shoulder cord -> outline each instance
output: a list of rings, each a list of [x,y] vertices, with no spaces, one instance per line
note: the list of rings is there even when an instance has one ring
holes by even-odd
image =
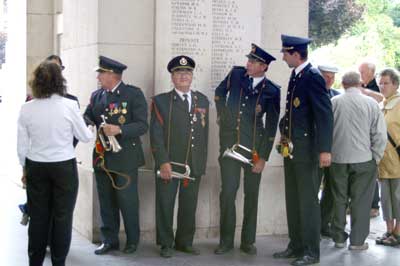
[[[256,152],[255,145],[256,126],[257,106],[259,102],[260,97],[265,86],[266,82],[266,78],[265,78],[261,89],[260,90],[259,94],[258,94],[255,106],[255,110],[253,128],[253,143],[252,152]],[[238,103],[237,124],[238,123],[236,130],[237,130],[237,144],[240,145],[240,121],[241,123],[240,114],[240,110],[241,100],[243,93],[243,88],[241,88],[240,93],[240,95]]]
[[[99,165],[100,167],[106,174],[109,178],[111,182],[113,188],[117,190],[122,190],[129,186],[131,182],[131,177],[128,175],[123,173],[108,169],[105,166],[104,150],[102,150],[97,146],[101,144],[97,135],[96,146],[95,150],[98,155],[94,163],[95,164],[99,161],[100,161]],[[114,177],[110,174],[115,174],[122,177],[126,180],[125,184],[121,186],[117,186],[115,182]]]
[[[289,116],[288,133],[288,140],[291,141],[291,137],[292,119],[293,101],[294,94],[296,87],[296,83],[295,83],[291,93],[290,106]],[[302,75],[304,71],[304,69],[297,75],[299,75],[298,77],[299,79]],[[296,75],[295,78],[296,79],[297,79]]]

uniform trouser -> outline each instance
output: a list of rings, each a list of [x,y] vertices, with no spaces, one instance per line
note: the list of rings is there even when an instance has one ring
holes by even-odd
[[[28,233],[29,239],[28,244],[29,266],[41,266],[43,263],[49,236],[49,228],[51,228],[50,244],[51,252],[51,258],[53,266],[64,266],[66,258],[70,248],[72,228],[73,212],[75,206],[78,188],[78,173],[75,159],[61,162],[44,163],[40,162],[34,162],[26,159],[27,183],[28,211],[30,218]]]
[[[197,176],[195,181],[189,181],[186,187],[183,184],[183,180],[173,178],[173,179],[167,182],[156,176],[156,233],[157,231],[156,239],[157,245],[172,247],[175,239],[175,246],[183,247],[192,246],[196,225],[196,214],[199,186],[201,178]],[[178,189],[179,189],[177,226],[176,235],[174,239],[173,223],[175,200]]]
[[[334,213],[332,227],[332,236],[334,241],[340,243],[345,242],[348,236],[345,231],[346,217],[346,208],[350,197],[351,232],[350,237],[350,244],[355,245],[362,245],[369,233],[370,220],[369,216],[371,204],[375,187],[375,179],[377,172],[377,166],[375,160],[362,163],[344,164],[331,163],[330,171],[332,179],[331,187],[334,200]]]
[[[320,201],[321,215],[321,231],[328,232],[329,232],[330,228],[330,225],[332,221],[333,213],[333,201],[331,189],[330,187],[331,179],[329,172],[329,168],[325,168],[321,169],[320,167],[319,172],[320,177],[322,180],[323,184],[323,188]]]
[[[246,165],[230,158],[224,158],[220,157],[219,160],[220,165],[222,182],[221,181],[220,204],[220,244],[228,247],[232,247],[234,243],[234,239],[236,224],[236,211],[235,204],[236,196],[240,183],[240,179],[241,169],[244,168],[244,210],[241,237],[241,244],[253,244],[256,240],[256,232],[258,205],[259,183],[260,185],[261,174],[251,173],[251,165]]]
[[[290,159],[284,158],[285,185],[286,208],[289,236],[290,240],[289,247],[297,253],[319,258],[320,254],[320,250],[319,246],[320,240],[320,208],[318,196],[320,182],[318,174],[318,162],[295,162]]]
[[[137,168],[124,173],[131,177],[131,183],[125,188],[121,190],[118,190],[112,187],[111,181],[104,171],[95,170],[95,172],[100,208],[100,213],[102,221],[101,231],[102,235],[102,242],[115,246],[119,246],[119,240],[118,236],[120,227],[120,210],[123,219],[127,242],[127,245],[137,245],[139,241],[140,230],[139,223],[139,202],[137,186],[138,186],[138,182],[137,178],[138,172]],[[127,180],[120,176],[114,176],[116,185],[121,187]]]

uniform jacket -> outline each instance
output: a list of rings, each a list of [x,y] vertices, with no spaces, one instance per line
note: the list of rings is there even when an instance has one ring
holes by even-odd
[[[302,71],[298,73],[296,77],[291,77],[289,83],[287,94],[286,103],[285,114],[280,122],[280,131],[283,136],[290,138],[294,146],[292,154],[294,161],[316,161],[319,157],[319,153],[324,152],[330,152],[332,144],[333,124],[333,116],[331,102],[328,95],[324,80],[317,69],[308,64]]]
[[[191,91],[192,102],[190,114],[182,100],[175,90],[169,92],[160,94],[153,97],[150,127],[150,138],[153,155],[155,159],[155,165],[157,170],[163,163],[170,162],[185,163],[188,150],[189,149],[188,163],[191,168],[191,175],[197,177],[205,174],[207,158],[208,135],[209,125],[209,101],[205,95],[197,91]],[[171,116],[169,115],[171,109]]]
[[[280,110],[280,86],[265,78],[253,89],[249,88],[250,83],[249,78],[244,67],[234,67],[225,79],[220,83],[215,92],[215,101],[218,115],[220,131],[219,130],[220,140],[220,152],[222,153],[226,148],[230,148],[233,144],[237,143],[237,135],[238,119],[240,119],[240,144],[252,150],[254,137],[254,120],[256,124],[255,148],[261,158],[268,160],[274,141],[276,133]],[[240,98],[241,88],[242,90],[242,95]],[[256,103],[259,96],[258,104]]]
[[[92,93],[89,106],[88,105],[84,114],[86,120],[92,121],[98,129],[102,122],[101,115],[105,115],[107,123],[121,126],[122,134],[115,135],[122,149],[117,153],[105,151],[105,166],[109,169],[122,172],[140,167],[145,164],[143,151],[140,138],[141,135],[145,134],[148,128],[147,117],[147,104],[142,92],[139,88],[122,83],[117,87],[113,93],[108,93],[103,89],[99,89]],[[96,160],[97,156],[94,150],[92,159]]]
[[[396,144],[396,145],[400,145],[400,119],[399,121],[400,113],[400,94],[396,94],[385,101],[383,109],[385,120],[387,127],[389,133]],[[379,167],[379,178],[400,178],[400,158],[395,148],[388,140],[384,154],[383,158],[380,162]]]

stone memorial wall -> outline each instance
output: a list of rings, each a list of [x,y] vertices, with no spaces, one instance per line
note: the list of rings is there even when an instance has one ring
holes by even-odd
[[[213,99],[213,90],[225,76],[233,65],[243,65],[246,61],[245,55],[250,51],[250,42],[259,43],[261,38],[261,0],[173,0],[169,1],[157,0],[156,5],[156,26],[155,89],[156,93],[167,91],[172,88],[169,75],[165,67],[171,58],[177,55],[184,54],[193,58],[197,64],[194,77],[193,88],[199,90],[207,95],[209,99]]]

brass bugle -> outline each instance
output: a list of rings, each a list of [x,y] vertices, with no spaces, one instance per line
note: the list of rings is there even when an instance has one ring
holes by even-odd
[[[194,181],[195,181],[195,178],[191,177],[190,176],[191,170],[189,165],[175,162],[170,162],[171,165],[173,165],[181,167],[185,169],[185,171],[184,173],[180,173],[175,171],[172,171],[171,176],[172,178],[181,179],[188,179]],[[161,177],[160,172],[160,170],[157,170],[157,176],[160,177]]]
[[[238,152],[237,150],[238,148],[244,150],[244,151],[249,153],[252,154],[252,151],[248,148],[242,145],[238,144],[234,144],[231,148],[228,148],[224,151],[223,156],[224,157],[230,158],[246,164],[248,164],[251,166],[253,166],[253,164],[252,160],[247,158],[243,155]]]
[[[103,122],[100,126],[98,132],[99,138],[101,143],[106,151],[111,151],[115,153],[119,152],[122,148],[118,142],[115,136],[106,136],[103,131],[103,129],[102,127],[107,124],[105,120],[105,119],[104,115],[101,115]]]

